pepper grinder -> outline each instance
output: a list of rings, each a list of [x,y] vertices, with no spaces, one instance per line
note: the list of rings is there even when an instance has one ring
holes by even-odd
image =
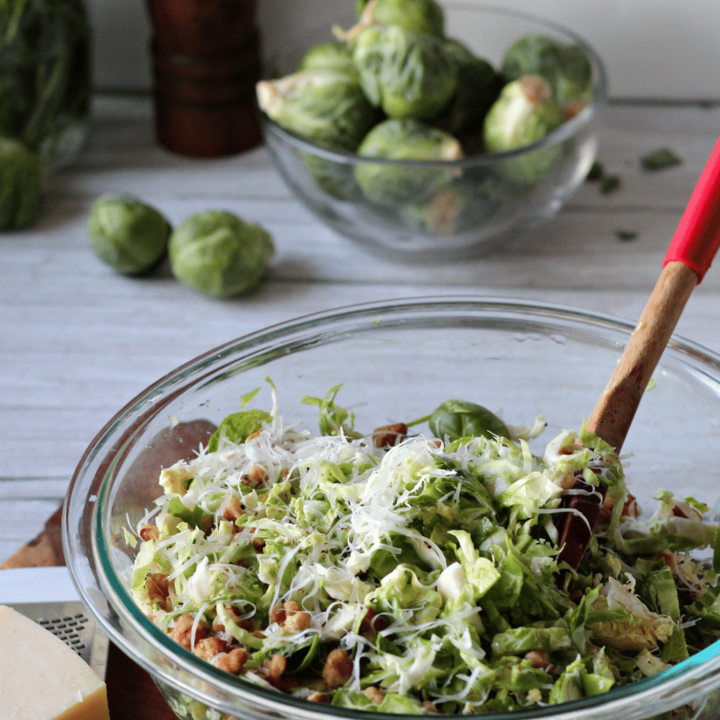
[[[147,0],[154,31],[151,47],[154,70],[154,93],[156,129],[158,142],[171,151],[194,157],[216,157],[238,153],[252,147],[261,141],[261,132],[254,106],[254,88],[260,74],[259,37],[255,24],[256,0]]]

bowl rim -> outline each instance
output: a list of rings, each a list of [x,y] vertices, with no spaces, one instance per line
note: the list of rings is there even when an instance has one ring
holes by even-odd
[[[130,431],[150,412],[153,418],[164,403],[156,402],[157,391],[176,379],[187,379],[189,370],[196,369],[204,372],[168,394],[166,402],[222,367],[213,362],[229,359],[244,349],[265,345],[300,332],[312,331],[329,323],[364,318],[373,322],[382,313],[424,313],[443,310],[492,312],[497,316],[504,312],[518,314],[527,320],[553,319],[581,323],[584,327],[619,331],[629,337],[635,326],[628,321],[608,315],[540,301],[477,295],[446,295],[429,297],[412,297],[356,304],[300,316],[234,339],[202,354],[173,370],[141,392],[110,419],[86,449],[73,475],[63,508],[62,539],[69,570],[81,598],[94,619],[119,648],[149,672],[177,690],[216,707],[227,703],[202,687],[218,690],[226,696],[259,705],[264,712],[278,712],[284,716],[290,711],[309,720],[334,717],[367,718],[367,711],[321,704],[282,694],[220,671],[181,647],[149,621],[132,599],[113,569],[107,553],[97,554],[97,542],[103,543],[102,524],[98,519],[109,485],[104,481],[95,502],[84,504],[83,517],[89,517],[92,525],[93,558],[80,558],[96,573],[98,558],[105,583],[103,590],[112,611],[129,623],[133,631],[181,673],[188,673],[195,684],[184,684],[164,666],[136,653],[134,644],[107,621],[82,583],[69,531],[69,516],[72,495],[98,448],[117,425],[133,420],[132,411],[150,397],[152,405],[125,432]],[[626,718],[644,718],[648,707],[654,710],[660,700],[673,701],[672,708],[690,702],[720,686],[720,657],[719,653],[712,659],[693,666],[663,682],[648,678],[591,698],[523,711],[470,715],[480,720],[536,719],[573,720],[581,713],[584,720],[602,720],[611,712],[623,713]],[[699,361],[710,365],[720,383],[720,354],[673,334],[668,345],[683,354],[688,364]],[[125,445],[117,441],[103,450],[114,463],[125,450]],[[108,462],[92,475],[107,475]],[[108,583],[114,597],[114,603],[106,591]],[[401,720],[410,720],[414,715],[400,715]],[[228,705],[226,712],[238,711]]]
[[[583,37],[560,23],[529,13],[491,5],[462,2],[445,3],[444,8],[507,16],[535,22],[564,35],[582,48],[590,60],[593,71],[593,100],[578,113],[540,140],[513,150],[496,153],[481,153],[454,160],[429,161],[363,157],[357,154],[341,150],[333,150],[316,145],[283,128],[260,109],[255,96],[255,106],[266,132],[301,151],[344,165],[360,165],[369,164],[399,166],[414,168],[442,168],[459,169],[491,166],[539,150],[557,145],[572,137],[591,122],[607,102],[607,74],[604,63],[598,53]],[[300,39],[296,38],[285,51],[275,54],[264,66],[262,80],[267,79],[275,63],[301,45]],[[315,37],[328,30],[324,25],[307,32],[306,36]]]

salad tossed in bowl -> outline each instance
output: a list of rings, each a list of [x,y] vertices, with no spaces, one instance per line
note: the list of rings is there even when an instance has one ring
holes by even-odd
[[[335,402],[339,386],[323,397],[303,400],[319,406],[320,434],[282,420],[273,386],[273,410],[245,410],[228,416],[193,460],[164,469],[159,480],[165,493],[126,538],[131,545],[141,541],[134,563],[132,590],[135,600],[154,623],[186,649],[232,675],[311,701],[380,712],[464,714],[514,710],[581,699],[657,674],[690,657],[720,637],[720,535],[703,502],[658,491],[656,511],[644,521],[636,500],[627,492],[621,461],[611,447],[587,430],[562,432],[548,443],[541,457],[532,453],[529,444],[546,426],[541,417],[530,427],[511,427],[480,405],[450,399],[426,417],[361,433],[354,429],[352,414]],[[559,561],[559,532],[571,497],[581,492],[603,504],[599,523],[578,571]],[[578,477],[591,489],[577,488]]]

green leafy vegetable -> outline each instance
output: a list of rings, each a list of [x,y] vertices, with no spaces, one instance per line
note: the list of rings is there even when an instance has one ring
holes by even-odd
[[[510,435],[506,425],[495,414],[483,407],[474,403],[456,400],[449,400],[440,405],[431,415],[429,421],[430,428],[434,436],[443,439],[447,437],[450,441],[480,436],[489,438],[493,436],[498,436],[510,439]]]
[[[272,421],[272,416],[267,412],[260,410],[248,410],[229,415],[222,421],[217,430],[213,433],[208,442],[207,453],[217,452],[220,439],[224,437],[226,439],[237,444],[245,442],[248,436],[262,428],[263,423],[267,423]]]
[[[84,3],[80,0],[3,0],[0,4],[0,135],[18,140],[30,150],[39,154],[45,166],[54,166],[62,163],[74,154],[82,142],[89,113],[90,87],[89,29]]]
[[[319,409],[319,426],[321,435],[336,436],[341,433],[348,437],[361,437],[354,430],[354,415],[334,402],[342,385],[337,385],[330,389],[324,398],[306,396],[302,397],[302,403],[308,405],[317,405]]]

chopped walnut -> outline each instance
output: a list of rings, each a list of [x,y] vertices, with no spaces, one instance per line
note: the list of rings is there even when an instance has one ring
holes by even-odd
[[[686,501],[675,499],[672,511],[673,516],[687,519],[690,518],[697,520],[702,520],[702,514],[695,508]]]
[[[332,700],[332,696],[319,692],[315,692],[309,695],[307,699],[312,702],[324,703],[329,704]]]
[[[196,656],[208,661],[215,657],[218,654],[227,652],[228,646],[223,640],[217,637],[208,637],[196,642],[193,652]]]
[[[222,517],[227,520],[233,523],[242,516],[246,514],[244,510],[237,499],[233,497],[226,502],[222,512]]]
[[[254,488],[267,479],[268,475],[266,469],[259,465],[253,465],[249,471],[241,476],[241,482],[245,485]]]
[[[284,626],[289,629],[296,632],[300,632],[307,629],[311,626],[312,622],[310,614],[304,611],[299,612],[294,612],[288,613]]]
[[[268,661],[264,661],[263,666],[264,670],[267,672],[267,676],[270,683],[277,686],[287,666],[287,660],[282,654],[276,654]]]
[[[231,674],[236,675],[240,672],[242,668],[249,658],[249,652],[244,648],[235,648],[226,654],[219,657],[213,663],[215,667]]]
[[[302,610],[301,606],[295,601],[289,601],[273,607],[270,614],[270,620],[277,623],[284,628],[294,631],[301,631],[310,627],[312,623],[311,617],[309,613]]]
[[[575,444],[570,444],[562,446],[558,450],[558,455],[568,455],[573,454],[583,449],[581,445]]]
[[[433,713],[437,713],[438,711],[435,705],[430,701],[425,701],[420,705],[428,712]]]
[[[144,524],[139,527],[138,533],[140,537],[143,541],[155,540],[159,540],[159,530],[157,526],[152,524]]]
[[[145,579],[145,584],[148,594],[148,598],[151,604],[157,603],[163,608],[167,607],[167,601],[169,597],[169,584],[166,574],[156,573],[152,573]]]
[[[362,690],[362,692],[373,704],[378,705],[382,702],[386,694],[374,686],[369,686]]]
[[[328,687],[332,689],[340,687],[349,681],[352,675],[354,667],[345,650],[341,648],[330,651],[322,671],[322,678]]]
[[[550,660],[549,654],[544,650],[533,650],[525,654],[524,658],[530,661],[533,668],[542,670],[548,673],[553,673],[554,667]]]
[[[384,617],[376,615],[375,611],[368,606],[361,622],[359,629],[360,634],[374,636],[383,630],[387,627],[387,622]]]
[[[632,494],[628,493],[626,500],[624,504],[622,512],[622,516],[637,517],[641,514],[641,509],[637,503],[636,498]]]
[[[673,552],[668,549],[662,550],[661,556],[665,561],[666,565],[670,568],[674,570],[675,564],[675,556]]]
[[[568,490],[572,489],[575,485],[576,479],[574,475],[570,473],[566,473],[561,480],[560,484],[563,489]]]
[[[261,538],[253,538],[252,543],[253,547],[256,551],[260,551],[261,550],[265,547],[266,543],[265,539]]]
[[[171,632],[171,638],[187,649],[191,651],[192,635],[192,630],[195,620],[191,614],[184,614],[177,617],[175,626]],[[207,623],[200,619],[195,632],[195,644],[206,638],[210,629]]]
[[[405,439],[408,428],[404,423],[398,423],[376,428],[372,433],[375,444],[378,448],[391,447],[397,445]]]

